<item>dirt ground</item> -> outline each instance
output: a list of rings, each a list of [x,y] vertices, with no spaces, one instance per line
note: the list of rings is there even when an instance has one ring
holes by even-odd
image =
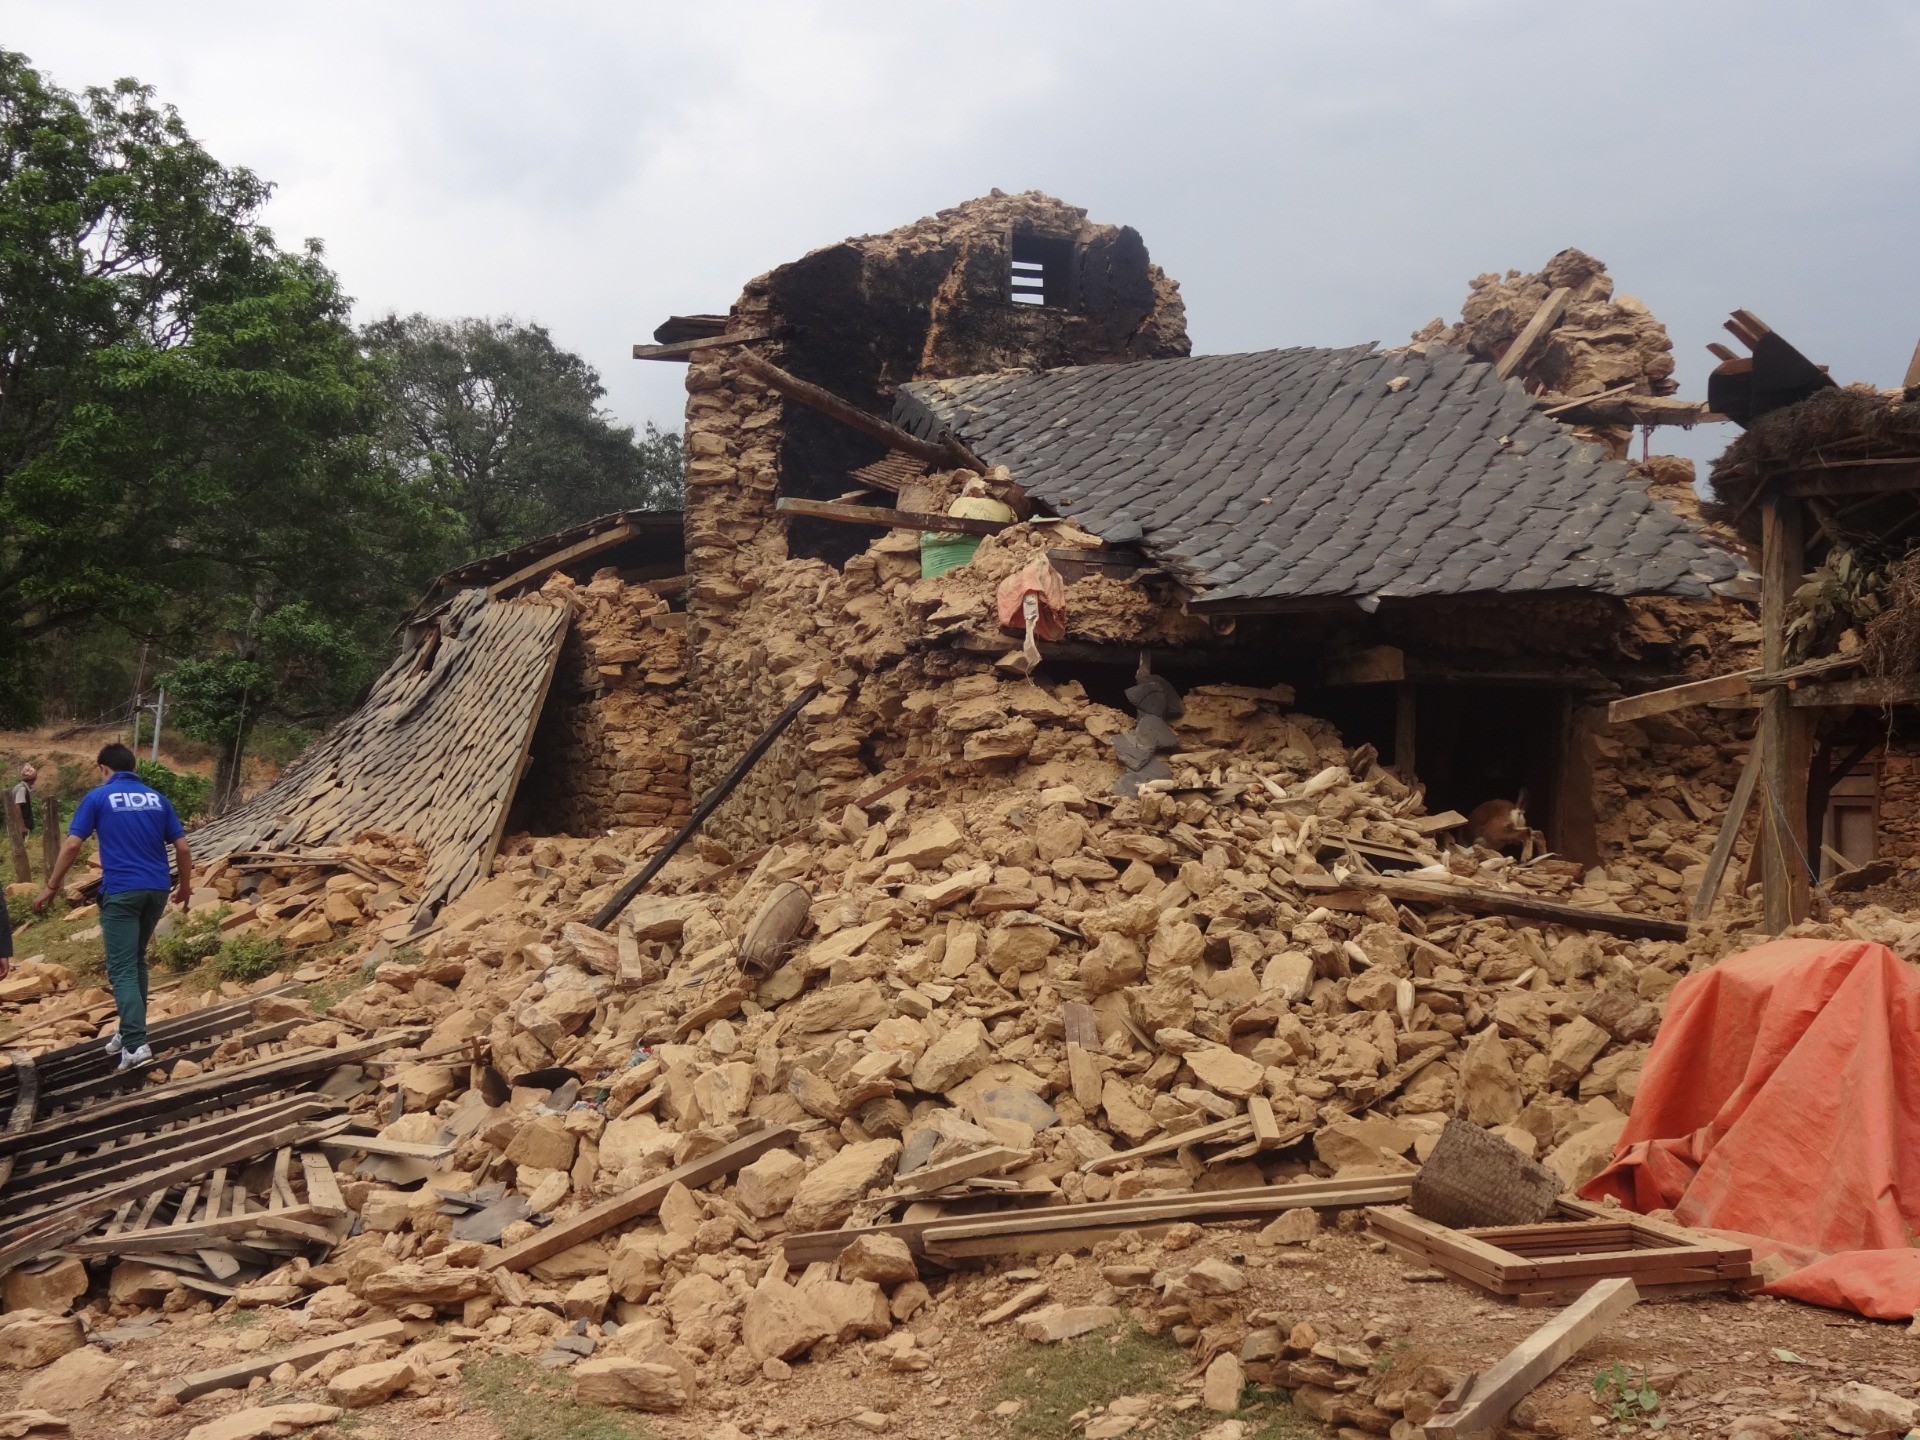
[[[1134,1324],[1156,1329],[1145,1290],[1114,1291],[1101,1272],[1116,1265],[1145,1265],[1172,1275],[1211,1255],[1243,1267],[1249,1284],[1236,1298],[1249,1322],[1288,1329],[1305,1319],[1324,1336],[1373,1348],[1376,1370],[1392,1376],[1424,1365],[1483,1370],[1552,1314],[1518,1309],[1455,1282],[1436,1283],[1365,1233],[1327,1232],[1304,1246],[1274,1248],[1258,1243],[1251,1228],[1213,1227],[1196,1244],[1169,1249],[1164,1241],[1115,1241],[1092,1255],[1041,1258],[936,1284],[934,1303],[911,1323],[931,1368],[898,1374],[877,1346],[850,1345],[793,1366],[790,1378],[729,1385],[712,1362],[701,1365],[701,1399],[681,1415],[627,1416],[566,1406],[562,1383],[526,1393],[539,1372],[524,1364],[503,1376],[477,1343],[464,1349],[468,1378],[436,1380],[395,1402],[352,1414],[331,1429],[356,1440],[615,1440],[648,1434],[664,1440],[732,1440],[733,1434],[863,1435],[853,1417],[867,1411],[887,1416],[886,1433],[921,1440],[1064,1433],[1054,1412],[1074,1403],[1078,1416],[1125,1393],[1150,1397],[1132,1433],[1181,1440],[1221,1417],[1200,1410],[1190,1356],[1161,1339],[1122,1357],[1161,1356],[1165,1364],[1101,1368],[1088,1362],[1140,1342]],[[1590,1392],[1596,1374],[1616,1364],[1650,1384],[1662,1398],[1646,1419],[1672,1437],[1726,1436],[1742,1417],[1761,1417],[1760,1434],[1826,1436],[1826,1396],[1844,1381],[1861,1381],[1909,1396],[1920,1388],[1920,1357],[1908,1328],[1759,1297],[1681,1300],[1637,1305],[1526,1401],[1513,1419],[1524,1432],[1581,1436],[1626,1429],[1607,1421]],[[209,1313],[156,1316],[160,1333],[114,1351],[133,1364],[103,1404],[71,1417],[74,1440],[112,1440],[137,1431],[153,1440],[176,1440],[197,1424],[249,1404],[324,1396],[315,1388],[216,1392],[181,1408],[162,1396],[168,1384],[189,1371],[233,1362],[273,1325]],[[1134,1320],[1059,1347],[1022,1340],[1011,1323],[982,1330],[977,1315],[1037,1279],[1047,1282],[1050,1300],[1131,1306]],[[1250,1392],[1247,1440],[1329,1433],[1273,1395]],[[0,1410],[14,1403],[21,1376],[0,1379]],[[493,1383],[473,1383],[492,1366]]]

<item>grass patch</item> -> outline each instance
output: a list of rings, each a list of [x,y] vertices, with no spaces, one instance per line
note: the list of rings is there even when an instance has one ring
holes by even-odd
[[[1105,1405],[1123,1395],[1163,1395],[1170,1401],[1186,1393],[1179,1384],[1192,1367],[1192,1354],[1169,1338],[1150,1336],[1131,1324],[1124,1329],[1085,1336],[1060,1345],[1022,1347],[1011,1352],[997,1386],[984,1403],[992,1426],[1007,1440],[1052,1440],[1073,1432],[1072,1416],[1092,1406]],[[1182,1412],[1155,1410],[1154,1440],[1184,1440],[1228,1418],[1247,1420],[1253,1427],[1248,1440],[1305,1440],[1323,1433],[1318,1426],[1295,1412],[1282,1392],[1265,1391],[1249,1385],[1242,1396],[1242,1408],[1228,1417],[1198,1407]],[[1009,1400],[1021,1402],[1017,1414],[1005,1417],[991,1415],[994,1407]]]
[[[548,1371],[521,1357],[497,1356],[465,1367],[461,1383],[469,1401],[490,1413],[504,1440],[652,1440],[651,1433],[636,1418],[600,1407],[581,1405],[573,1401],[565,1372]]]

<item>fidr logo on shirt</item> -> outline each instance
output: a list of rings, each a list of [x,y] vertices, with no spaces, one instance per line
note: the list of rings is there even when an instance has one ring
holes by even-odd
[[[157,811],[163,808],[165,801],[159,793],[152,791],[115,791],[108,794],[106,798],[110,809],[117,811]]]

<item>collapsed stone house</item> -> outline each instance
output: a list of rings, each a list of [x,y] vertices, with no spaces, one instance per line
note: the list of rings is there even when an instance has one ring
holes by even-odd
[[[985,197],[887,235],[845,240],[751,282],[727,315],[672,319],[637,356],[688,363],[689,742],[696,791],[719,776],[803,675],[855,692],[877,671],[989,672],[1010,641],[934,622],[898,656],[863,635],[858,594],[843,615],[795,615],[778,567],[831,566],[857,589],[912,580],[910,531],[868,546],[869,530],[781,514],[780,502],[915,490],[917,508],[944,509],[952,476],[779,391],[741,363],[746,351],[928,441],[951,436],[987,466],[1005,466],[1043,512],[1069,517],[1100,542],[1096,550],[1051,549],[1069,587],[1069,641],[1050,648],[1039,678],[1078,682],[1092,698],[1117,705],[1142,656],[1176,684],[1290,685],[1295,703],[1426,785],[1434,811],[1525,791],[1555,850],[1591,866],[1662,824],[1694,833],[1716,815],[1743,747],[1741,716],[1670,721],[1643,732],[1604,724],[1604,700],[1680,679],[1751,638],[1738,561],[1651,491],[1651,470],[1615,462],[1623,411],[1548,417],[1524,385],[1496,377],[1470,347],[1511,341],[1489,310],[1525,319],[1523,286],[1476,283],[1478,331],[1383,351],[1370,346],[1192,358],[1178,292],[1131,230],[1092,224],[1080,210],[1034,194]],[[783,740],[715,820],[716,837],[749,846],[842,805],[898,743],[878,715],[869,735]],[[1637,301],[1613,302],[1603,268],[1585,258],[1569,277],[1584,289],[1534,363],[1548,384],[1606,385],[1654,406],[1671,386],[1664,334]],[[1074,592],[1100,587],[1122,603],[1077,634]]]
[[[983,742],[921,724],[914,699],[969,675],[995,676],[1014,641],[993,622],[990,585],[964,606],[952,596],[1001,574],[919,582],[915,532],[799,513],[850,500],[943,511],[969,466],[1004,467],[1049,525],[1040,545],[1067,584],[1067,630],[1034,677],[1119,708],[1142,663],[1180,688],[1226,685],[1282,696],[1423,789],[1433,813],[1521,795],[1552,851],[1593,872],[1594,898],[1648,903],[1604,868],[1610,858],[1666,856],[1651,904],[1676,910],[1699,880],[1752,731],[1747,710],[1694,710],[1610,725],[1606,702],[1751,663],[1754,590],[1729,532],[1702,521],[1685,461],[1624,462],[1631,426],[1701,419],[1704,408],[1673,399],[1671,347],[1659,322],[1580,251],[1565,251],[1539,273],[1479,276],[1456,325],[1434,321],[1406,344],[1192,357],[1180,292],[1136,234],[1041,194],[992,194],[891,232],[827,246],[750,282],[726,313],[671,317],[635,357],[687,365],[685,514],[612,516],[443,576],[414,615],[408,645],[431,645],[435,620],[464,592],[525,605],[565,588],[575,617],[520,745],[508,812],[492,837],[676,824],[805,683],[827,689],[704,828],[706,849],[744,854],[839,808],[883,774],[981,751]],[[1868,848],[1915,828],[1875,785]],[[1858,780],[1834,787],[1841,844],[1858,853]],[[897,602],[918,620],[904,631],[885,610]]]

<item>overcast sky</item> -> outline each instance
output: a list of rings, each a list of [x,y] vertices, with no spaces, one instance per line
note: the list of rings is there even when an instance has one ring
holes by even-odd
[[[0,39],[71,89],[129,74],[155,85],[215,154],[277,183],[269,218],[284,243],[319,236],[365,317],[392,309],[536,319],[598,367],[620,418],[678,426],[682,368],[627,358],[668,313],[725,309],[748,277],[845,235],[889,229],[990,188],[1040,188],[1142,232],[1154,258],[1181,282],[1198,351],[1399,340],[1434,315],[1456,316],[1472,274],[1539,264],[1568,244],[1593,252],[1670,327],[1685,395],[1703,395],[1709,342],[1731,308],[1749,307],[1841,379],[1897,384],[1919,337],[1920,6],[1894,0],[1556,5],[1530,0],[1100,3],[536,3],[0,0]],[[1711,455],[1726,437],[1718,426],[1687,442],[1665,448]]]

